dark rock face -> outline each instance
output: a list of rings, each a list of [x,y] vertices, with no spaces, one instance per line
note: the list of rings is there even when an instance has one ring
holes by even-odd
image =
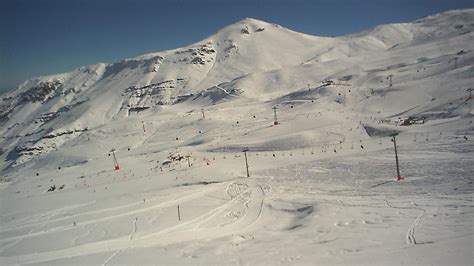
[[[37,86],[33,87],[20,95],[20,103],[33,102],[31,103],[40,102],[44,102],[48,97],[50,95],[59,88],[61,87],[61,83],[57,80],[55,80],[51,82],[45,82],[41,83]]]

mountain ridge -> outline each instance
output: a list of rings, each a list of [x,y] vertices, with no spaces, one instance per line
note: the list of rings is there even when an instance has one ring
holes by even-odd
[[[206,38],[188,46],[154,53],[150,53],[108,64],[99,63],[78,68],[70,72],[29,79],[21,84],[18,89],[3,95],[0,105],[0,132],[10,156],[4,158],[9,162],[20,154],[30,154],[32,148],[49,136],[62,136],[63,131],[75,135],[90,129],[98,128],[114,119],[152,110],[159,111],[167,106],[184,102],[199,106],[207,106],[238,99],[260,102],[267,102],[282,99],[304,89],[316,88],[325,80],[332,79],[339,83],[352,83],[359,91],[377,89],[378,84],[386,84],[390,75],[395,71],[403,71],[399,80],[409,84],[419,80],[422,87],[432,83],[430,76],[420,77],[403,74],[415,67],[418,74],[425,64],[435,64],[446,59],[450,65],[456,60],[456,70],[469,71],[472,45],[468,45],[474,26],[474,9],[450,11],[420,19],[414,22],[381,25],[358,33],[336,37],[319,37],[293,31],[278,25],[251,18],[244,19],[225,27]],[[396,113],[417,103],[408,98],[386,114]],[[440,77],[445,73],[440,70],[431,76]],[[407,53],[417,55],[419,58],[406,57]],[[56,143],[48,149],[56,149],[60,144]]]
[[[472,265],[474,172],[474,117],[472,91],[474,80],[474,9],[431,16],[416,23],[386,25],[373,28],[361,34],[334,38],[307,37],[275,25],[246,20],[189,46],[145,55],[108,64],[89,65],[64,74],[26,81],[16,92],[1,97],[0,110],[0,265],[29,264],[59,265],[76,264],[159,264],[171,265],[222,264],[319,264]]]
[[[47,75],[36,76],[26,80],[18,85],[16,89],[1,93],[3,95],[8,95],[20,88],[25,86],[23,85],[33,80],[43,79],[42,80],[54,79],[66,74],[83,69],[86,69],[104,65],[109,66],[120,63],[120,62],[136,60],[143,60],[152,58],[173,52],[177,50],[182,49],[205,42],[226,29],[233,28],[246,24],[253,23],[256,25],[269,25],[289,30],[294,33],[305,35],[311,38],[326,38],[328,39],[354,37],[364,35],[371,32],[388,27],[406,26],[406,25],[423,23],[432,20],[439,20],[441,16],[453,17],[451,16],[467,15],[472,12],[474,12],[474,9],[456,9],[442,12],[433,15],[429,15],[411,22],[405,23],[392,23],[379,25],[359,32],[332,37],[318,36],[292,30],[289,29],[278,24],[268,22],[254,18],[248,17],[226,26],[207,37],[199,41],[179,48],[170,49],[156,52],[152,52],[124,59],[111,63],[99,62],[82,66],[67,72],[65,72]]]

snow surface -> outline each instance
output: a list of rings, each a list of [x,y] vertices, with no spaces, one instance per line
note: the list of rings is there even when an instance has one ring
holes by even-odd
[[[474,80],[474,9],[444,12],[409,23],[384,25],[359,33],[333,38],[310,36],[254,19],[246,19],[224,28],[201,42],[183,48],[144,55],[115,63],[86,66],[69,73],[33,78],[3,96],[0,106],[1,157],[0,168],[0,265],[28,264],[47,265],[80,264],[226,264],[282,264],[473,265],[474,180],[473,111],[468,91]],[[390,135],[396,133],[402,180],[397,182],[393,144]],[[399,121],[409,117],[418,123],[403,127]],[[121,168],[114,171],[112,148]],[[273,125],[273,109],[276,105],[279,124]],[[246,171],[245,155],[249,165],[249,178]]]

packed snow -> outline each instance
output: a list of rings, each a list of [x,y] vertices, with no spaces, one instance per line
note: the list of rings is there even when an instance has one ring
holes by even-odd
[[[114,63],[85,66],[71,72],[28,80],[3,96],[0,105],[0,264],[62,265],[67,264],[178,264],[273,265],[286,264],[473,265],[474,217],[474,130],[471,91],[474,81],[474,8],[444,12],[409,23],[384,25],[363,32],[333,38],[310,36],[255,19],[246,19],[224,28],[206,39],[186,47],[144,55]],[[397,180],[393,135],[396,139],[401,179]]]

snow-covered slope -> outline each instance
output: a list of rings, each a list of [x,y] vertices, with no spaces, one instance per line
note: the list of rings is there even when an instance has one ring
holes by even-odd
[[[417,263],[472,262],[472,246],[473,146],[472,101],[467,90],[474,85],[474,8],[444,12],[409,23],[384,25],[363,32],[332,38],[311,36],[254,19],[245,19],[222,29],[206,39],[186,47],[144,55],[114,63],[85,66],[71,72],[28,80],[3,96],[0,105],[0,236],[0,264],[29,263],[156,263],[155,259],[172,264],[221,263],[226,258],[230,264],[365,263],[374,261],[384,264]],[[393,147],[389,135],[397,131],[404,181],[394,182]],[[247,149],[252,180],[247,178],[243,149]],[[121,168],[114,171],[113,149]],[[177,204],[182,207],[180,221],[176,216]],[[416,229],[426,220],[424,232]],[[276,106],[278,125],[273,123]],[[261,256],[276,251],[270,258]]]
[[[398,105],[392,110],[384,110],[390,114],[395,114],[411,108],[421,101],[437,99],[439,104],[445,104],[449,100],[441,101],[443,91],[453,95],[453,90],[441,90],[428,88],[448,71],[455,75],[469,75],[471,67],[472,10],[448,12],[419,20],[413,23],[384,25],[361,33],[335,38],[325,38],[306,35],[275,25],[252,19],[246,19],[224,28],[215,34],[196,44],[174,50],[149,54],[107,65],[101,64],[83,67],[69,73],[37,78],[27,81],[4,97],[1,104],[1,132],[4,139],[4,154],[9,154],[12,162],[17,155],[10,152],[15,149],[20,156],[37,151],[45,153],[61,145],[64,140],[58,140],[50,144],[40,142],[43,137],[71,132],[68,139],[85,130],[96,128],[109,122],[115,117],[123,117],[151,108],[157,110],[160,106],[172,104],[185,100],[205,98],[207,103],[215,103],[233,96],[260,101],[273,100],[303,88],[319,86],[322,80],[329,78],[356,85],[353,92],[363,99],[367,90],[377,89],[386,85],[388,75],[394,75],[397,93]],[[355,108],[379,108],[386,103],[377,98],[365,100],[366,104],[355,104]],[[460,81],[449,79],[450,86],[461,95],[469,81],[461,79],[462,84],[451,84]],[[402,94],[417,95],[417,97],[407,97]]]

